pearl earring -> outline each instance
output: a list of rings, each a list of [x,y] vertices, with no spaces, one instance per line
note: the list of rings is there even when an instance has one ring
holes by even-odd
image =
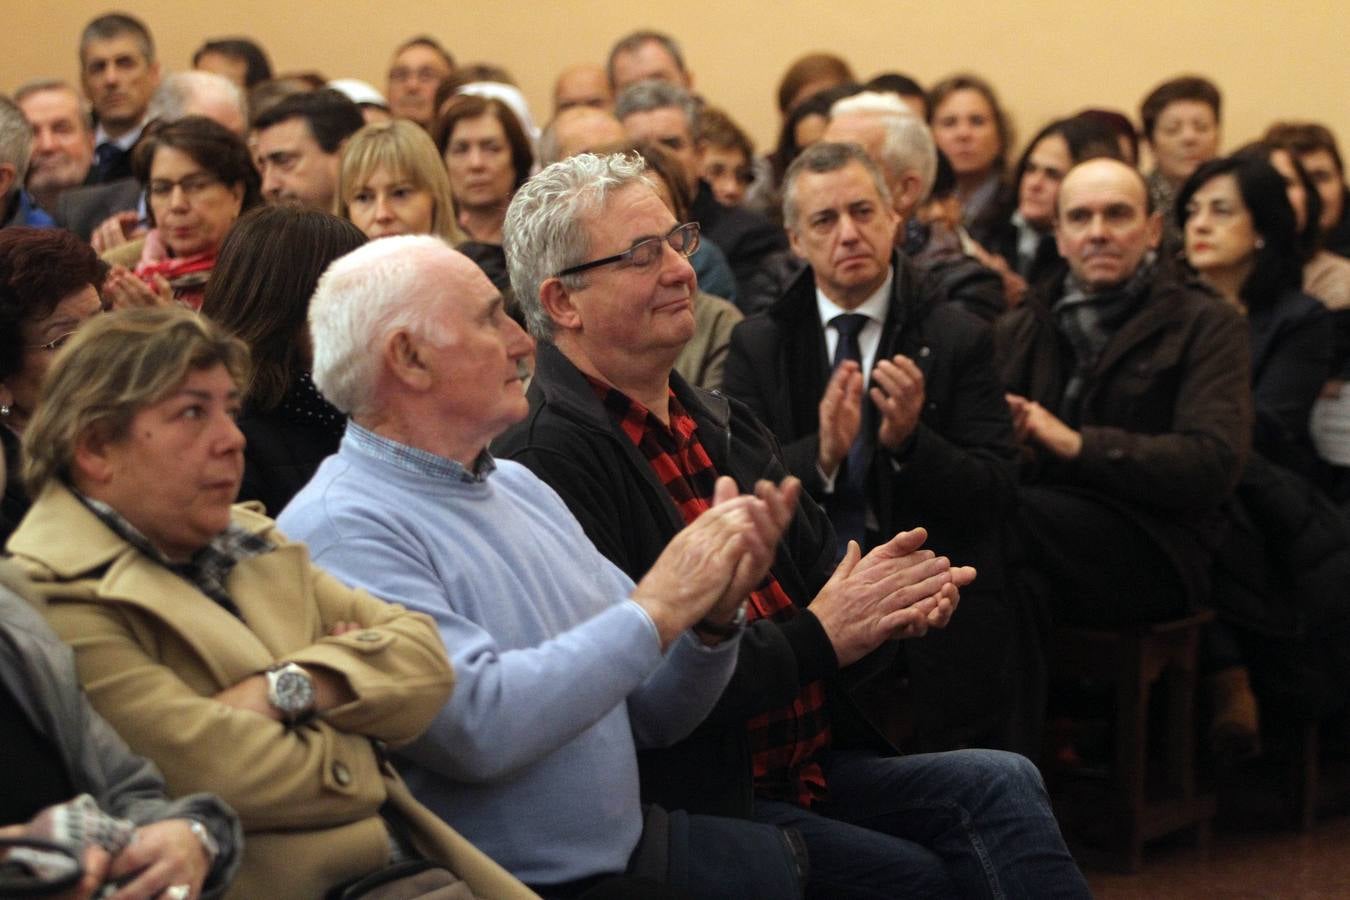
[[[0,417],[4,417],[9,415],[11,411],[10,406],[6,404],[4,405],[0,405]]]
[[[1255,249],[1259,250],[1264,249],[1265,245],[1265,240],[1261,237],[1256,237],[1254,245],[1255,245]]]

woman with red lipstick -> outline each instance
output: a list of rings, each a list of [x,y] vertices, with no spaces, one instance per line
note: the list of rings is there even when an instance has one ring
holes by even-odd
[[[1211,601],[1220,618],[1206,640],[1205,662],[1212,714],[1210,745],[1220,762],[1241,760],[1260,751],[1259,696],[1262,710],[1317,716],[1332,710],[1321,699],[1345,697],[1345,655],[1344,579],[1350,576],[1350,546],[1345,521],[1311,485],[1317,463],[1308,428],[1312,406],[1331,371],[1333,331],[1323,303],[1302,292],[1303,262],[1295,216],[1282,175],[1258,156],[1240,154],[1203,163],[1180,188],[1175,212],[1183,231],[1186,260],[1205,282],[1246,315],[1250,330],[1250,359],[1255,417],[1253,447],[1229,506],[1230,531],[1216,553]]]
[[[200,309],[205,286],[224,238],[241,213],[261,203],[260,181],[243,140],[212,120],[192,115],[164,126],[138,144],[133,159],[134,174],[146,187],[148,213],[152,228],[141,246],[133,277],[121,266],[113,267],[104,292],[114,308],[158,305],[175,300],[193,309]]]
[[[1302,262],[1295,214],[1287,195],[1284,179],[1267,161],[1236,156],[1212,161],[1199,167],[1178,193],[1176,215],[1183,229],[1187,262],[1213,289],[1246,313],[1251,333],[1252,379],[1256,413],[1255,448],[1270,459],[1302,473],[1312,471],[1314,457],[1307,424],[1314,400],[1330,374],[1333,336],[1326,307],[1302,291]]]

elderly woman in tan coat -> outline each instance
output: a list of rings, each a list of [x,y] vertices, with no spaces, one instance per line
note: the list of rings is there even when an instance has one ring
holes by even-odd
[[[234,424],[247,350],[207,321],[179,308],[112,314],[83,329],[58,358],[45,387],[46,402],[26,433],[25,478],[35,503],[8,546],[47,602],[47,620],[75,652],[81,680],[95,707],[137,751],[162,768],[171,794],[212,790],[238,811],[245,830],[245,857],[229,897],[311,898],[399,862],[423,857],[452,869],[479,897],[531,896],[523,886],[414,800],[384,757],[383,747],[409,741],[425,728],[449,695],[453,676],[431,620],[345,587],[311,564],[304,546],[288,542],[265,517],[232,505],[242,474],[243,437]]]

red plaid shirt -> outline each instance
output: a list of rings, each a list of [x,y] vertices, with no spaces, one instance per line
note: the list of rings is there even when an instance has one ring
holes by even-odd
[[[817,754],[831,743],[823,682],[818,680],[804,686],[790,705],[755,716],[747,722],[753,764],[755,791],[760,797],[796,803],[807,808],[825,796],[826,785]],[[669,398],[669,428],[644,407],[621,392],[587,377],[609,414],[643,454],[673,500],[687,525],[711,507],[718,474],[697,435],[697,424],[671,391]],[[772,573],[749,596],[747,618],[786,621],[799,613]]]

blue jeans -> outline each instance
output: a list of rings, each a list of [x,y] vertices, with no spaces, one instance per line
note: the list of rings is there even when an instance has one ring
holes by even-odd
[[[1065,846],[1037,769],[1024,757],[1002,751],[966,750],[900,757],[881,757],[867,752],[841,751],[827,752],[822,761],[828,792],[827,799],[809,811],[789,803],[756,799],[754,816],[758,821],[798,829],[807,844],[811,866],[808,896],[824,898],[966,897],[1009,898],[1091,897],[1087,884]]]

